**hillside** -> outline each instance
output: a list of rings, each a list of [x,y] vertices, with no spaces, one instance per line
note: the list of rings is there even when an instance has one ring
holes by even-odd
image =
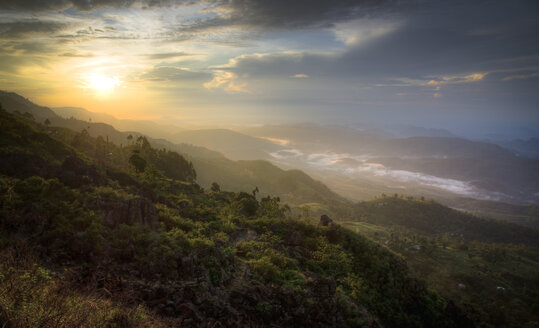
[[[5,279],[0,281],[0,306],[5,306],[0,319],[17,327],[28,326],[22,322],[49,320],[47,313],[63,313],[62,320],[73,325],[173,326],[236,325],[243,321],[255,325],[334,327],[427,327],[520,326],[533,323],[535,294],[525,286],[536,286],[538,230],[466,214],[427,200],[386,196],[367,202],[351,203],[299,170],[283,170],[266,161],[232,161],[220,156],[195,157],[152,146],[160,143],[135,133],[120,146],[103,136],[94,137],[88,132],[95,127],[118,133],[108,125],[93,123],[80,131],[43,124],[25,113],[11,115],[2,110],[0,138],[0,189],[2,193],[0,261]],[[331,213],[335,221],[326,226],[312,216]],[[508,290],[503,297],[495,289],[501,285]],[[457,284],[467,285],[465,293],[454,288]],[[91,314],[78,310],[93,304]],[[505,308],[501,313],[491,304]]]
[[[494,220],[482,219],[450,209],[435,202],[391,197],[383,197],[372,201],[358,203],[356,207],[357,219],[352,221],[342,221],[344,226],[376,242],[406,259],[413,276],[423,279],[443,296],[456,302],[458,306],[468,308],[471,316],[476,321],[487,327],[512,327],[533,326],[539,319],[537,313],[539,258],[539,230]]]
[[[261,194],[278,196],[281,200],[294,208],[307,207],[316,207],[315,203],[323,206],[326,212],[343,217],[348,217],[350,214],[351,202],[338,195],[321,182],[315,180],[300,170],[283,170],[266,161],[239,161],[235,162],[224,158],[219,160],[211,159],[192,158],[193,164],[197,167],[198,177],[197,181],[203,186],[210,187],[212,182],[217,182],[225,190],[237,191],[259,189]],[[320,214],[315,210],[314,214]]]
[[[303,173],[298,171],[286,172],[267,162],[261,161],[232,161],[226,158],[222,154],[206,148],[186,143],[176,144],[163,139],[155,139],[144,136],[154,148],[165,149],[176,151],[182,154],[196,165],[199,184],[204,187],[209,188],[214,181],[228,190],[237,191],[250,191],[258,187],[264,195],[270,194],[278,196],[294,208],[305,203],[320,202],[327,208],[330,214],[343,214],[342,204],[346,200],[331,191],[324,185],[315,181]],[[143,134],[136,132],[120,132],[110,125],[99,122],[89,122],[72,118],[66,119],[58,116],[45,107],[38,106],[13,93],[0,94],[0,103],[17,103],[18,113],[31,112],[33,116],[42,118],[32,122],[37,123],[43,123],[48,118],[52,126],[66,128],[77,132],[84,131],[91,137],[95,138],[102,137],[104,141],[126,146],[134,143]],[[186,135],[201,135],[202,140],[210,140],[212,136],[217,140],[224,139],[223,145],[234,146],[228,142],[235,139],[247,140],[244,145],[259,150],[259,146],[272,144],[264,140],[243,135],[227,130],[207,130],[211,131],[219,131],[216,136],[199,130],[187,133]],[[13,112],[8,106],[3,107],[8,111]],[[223,134],[232,137],[223,139]],[[125,158],[125,154],[119,157]],[[337,206],[333,204],[336,200]]]
[[[132,158],[100,157],[102,141],[73,131],[59,130],[28,121],[32,126],[0,110],[0,121],[3,127],[2,150],[6,155],[1,174],[1,240],[0,321],[11,326],[49,326],[49,320],[60,320],[64,326],[236,326],[243,322],[258,326],[262,325],[326,327],[330,326],[395,327],[450,327],[470,323],[463,312],[427,290],[422,283],[408,276],[406,264],[396,256],[366,239],[332,224],[317,225],[310,219],[286,219],[287,208],[280,205],[276,197],[255,198],[256,193],[237,193],[221,191],[218,185],[206,191],[190,181],[193,168],[187,165],[182,171],[186,179],[172,178],[169,171],[152,169],[166,156],[185,162],[181,155],[153,149],[143,138],[123,149]],[[17,166],[10,159],[29,153],[45,144],[34,162],[45,164],[33,171],[15,174],[3,168]],[[138,162],[131,160],[135,155],[144,157],[151,165],[139,173]],[[64,141],[71,136],[79,141],[68,145]],[[116,153],[117,145],[104,144]]]
[[[79,120],[85,121],[106,123],[113,126],[120,131],[137,131],[146,135],[149,135],[155,138],[169,139],[172,134],[176,133],[183,129],[175,125],[170,125],[158,124],[151,121],[143,120],[138,120],[118,119],[111,115],[104,113],[95,113],[82,108],[72,107],[62,107],[58,108],[51,108],[57,115],[67,119],[72,117]]]
[[[208,129],[204,130],[190,130],[178,132],[172,136],[170,140],[177,142],[191,144],[208,148],[222,153],[227,157],[233,160],[257,160],[270,158],[269,153],[282,149],[282,147],[263,139],[253,137],[230,130],[224,129]]]
[[[485,190],[497,192],[516,203],[537,202],[537,197],[534,192],[539,189],[539,159],[520,158],[515,156],[504,156],[497,158],[476,156],[476,157],[438,158],[411,158],[379,157],[368,160],[372,163],[378,163],[393,169],[424,173],[440,177],[472,182],[475,186]]]
[[[388,185],[387,176],[394,176],[390,185],[400,185],[405,184],[406,188],[412,188],[425,182],[420,178],[413,178],[415,173],[429,176],[424,178],[436,186],[432,178],[452,179],[475,188],[477,194],[476,198],[496,200],[517,204],[530,203],[534,204],[538,202],[537,190],[539,190],[539,160],[520,155],[514,150],[492,143],[453,137],[424,137],[392,138],[365,130],[359,130],[347,127],[337,127],[329,125],[272,125],[241,129],[241,132],[254,136],[277,139],[284,143],[294,151],[282,158],[274,158],[275,162],[291,161],[300,169],[319,168],[321,174],[325,174],[324,169],[339,172],[344,176],[349,176],[353,179],[368,179],[378,183],[378,188]],[[349,159],[349,162],[324,162],[316,163],[316,154],[322,154],[327,158]],[[378,165],[378,174],[372,174],[373,169],[372,165]],[[444,190],[444,183],[439,183],[439,189]],[[349,198],[357,199],[358,195],[352,194]],[[471,196],[462,193],[453,196]],[[529,145],[533,145],[532,139]]]
[[[355,205],[355,215],[359,220],[382,226],[398,226],[429,235],[441,235],[446,234],[459,237],[469,241],[474,240],[485,242],[524,244],[535,247],[539,247],[539,230],[497,220],[479,218],[447,207],[433,201],[409,200],[391,196],[379,198],[375,200],[364,202],[360,202]]]

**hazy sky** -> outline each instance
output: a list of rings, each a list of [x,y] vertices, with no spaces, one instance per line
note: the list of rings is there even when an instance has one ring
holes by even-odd
[[[0,89],[18,92],[36,102],[50,106],[77,106],[126,118],[147,118],[170,122],[174,120],[205,124],[209,123],[324,122],[353,124],[372,121],[446,127],[456,131],[501,132],[539,130],[539,1],[408,1],[318,0],[208,0],[199,2],[188,0],[120,0],[1,0],[0,8]]]

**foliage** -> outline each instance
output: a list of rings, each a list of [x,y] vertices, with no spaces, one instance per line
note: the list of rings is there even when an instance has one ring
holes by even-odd
[[[338,225],[320,226],[311,218],[292,218],[288,207],[281,204],[281,196],[259,195],[257,187],[253,192],[225,192],[216,184],[206,191],[194,182],[196,174],[192,164],[176,152],[152,148],[145,136],[131,138],[128,146],[120,147],[104,139],[93,139],[88,133],[63,130],[54,139],[2,112],[11,127],[3,132],[10,135],[0,149],[4,153],[27,152],[44,144],[54,145],[51,150],[44,146],[37,155],[44,164],[25,176],[15,175],[6,170],[0,172],[0,248],[6,251],[24,239],[36,257],[31,266],[11,270],[12,264],[2,266],[0,288],[16,283],[35,293],[27,294],[22,289],[2,295],[2,319],[15,326],[42,324],[38,309],[46,309],[47,313],[60,313],[91,321],[69,323],[73,325],[113,326],[118,317],[124,317],[130,325],[145,324],[150,313],[144,309],[149,305],[165,313],[164,307],[177,311],[166,303],[159,307],[141,291],[150,286],[179,286],[195,284],[206,292],[201,294],[205,305],[219,303],[210,296],[215,292],[229,293],[247,290],[256,293],[256,289],[269,291],[250,305],[261,316],[274,323],[281,293],[305,305],[304,311],[316,309],[320,304],[333,305],[340,316],[347,314],[349,326],[362,325],[367,313],[377,318],[386,327],[438,327],[441,323],[454,326],[467,315],[451,308],[448,299],[428,290],[424,283],[412,277],[403,258],[379,244]],[[411,227],[436,232],[462,224],[475,227],[486,226],[489,238],[509,238],[492,233],[500,230],[496,224],[458,216],[452,212],[444,216],[449,222],[423,223],[426,217],[447,212],[445,208],[423,202],[398,200],[387,212],[376,202],[360,204],[355,209],[360,216],[383,225],[393,225],[408,220]],[[102,271],[125,282],[124,288],[135,295],[127,305],[119,294],[109,291],[106,298],[94,295],[99,288],[88,281],[88,276]],[[296,171],[277,171],[271,178],[280,186],[305,195],[318,186],[316,182]],[[510,253],[494,246],[474,252],[489,264],[502,263]],[[390,246],[401,249],[411,246],[408,238],[394,232]],[[148,164],[136,174],[129,170],[130,160],[135,154]],[[72,272],[72,283],[67,290],[60,288],[64,271]],[[310,203],[332,197],[323,191],[313,194]],[[481,247],[462,238],[470,251]],[[36,136],[44,140],[39,144],[22,136]],[[316,288],[321,282],[327,287],[324,295]],[[436,245],[443,244],[445,238],[436,236]],[[83,309],[96,309],[87,316]],[[57,152],[65,155],[52,160]],[[337,208],[346,203],[336,200]],[[407,212],[410,205],[410,216],[398,212]],[[73,285],[89,293],[79,292]],[[388,214],[395,214],[392,222]]]

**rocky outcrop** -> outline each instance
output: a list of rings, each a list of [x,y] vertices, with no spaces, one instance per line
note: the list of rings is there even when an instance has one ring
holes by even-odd
[[[323,226],[327,226],[332,223],[333,223],[333,220],[326,215],[325,214],[321,216],[319,221],[319,225]]]
[[[135,199],[123,200],[97,199],[93,207],[98,209],[104,216],[106,224],[112,227],[115,227],[121,224],[126,224],[130,225],[137,224],[143,224],[153,226],[157,224],[159,219],[157,211],[152,202],[145,198],[133,198]]]

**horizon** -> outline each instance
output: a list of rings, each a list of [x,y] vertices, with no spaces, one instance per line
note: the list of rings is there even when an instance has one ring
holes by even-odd
[[[441,128],[464,137],[479,139],[495,134],[515,139],[539,136],[538,94],[539,64],[537,2],[525,1],[514,4],[491,2],[459,2],[455,3],[410,1],[296,2],[290,5],[280,1],[233,2],[131,1],[119,3],[112,1],[84,2],[64,0],[50,3],[7,1],[0,5],[0,41],[2,45],[0,72],[0,89],[19,93],[37,103],[52,107],[81,107],[93,112],[106,113],[121,119],[139,119],[176,124],[192,124],[196,126],[315,123],[320,124],[389,126],[397,124],[430,128]]]

